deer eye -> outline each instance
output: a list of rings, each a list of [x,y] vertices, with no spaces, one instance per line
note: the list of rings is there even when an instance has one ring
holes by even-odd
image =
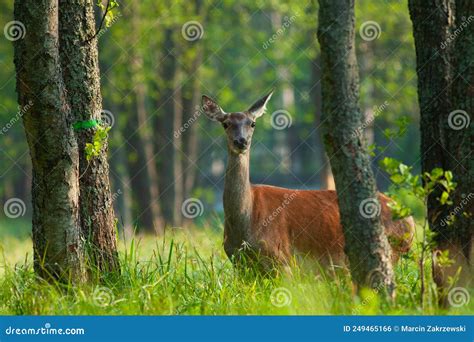
[[[252,121],[251,126],[253,129],[256,125],[256,123],[254,122],[253,123]]]
[[[226,123],[221,124],[223,125],[224,129],[227,129],[229,125]]]

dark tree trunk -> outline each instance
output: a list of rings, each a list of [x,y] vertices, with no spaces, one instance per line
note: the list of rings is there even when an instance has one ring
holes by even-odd
[[[127,150],[124,148],[119,148],[113,155],[110,162],[111,168],[116,171],[112,175],[112,188],[115,193],[121,193],[120,197],[116,200],[115,207],[119,214],[118,218],[119,226],[123,228],[123,233],[126,238],[131,237],[133,233],[132,214],[132,190],[129,172],[127,165]],[[118,130],[112,133],[112,140],[119,141],[124,141],[122,133]],[[119,112],[117,110],[113,112]]]
[[[182,133],[183,141],[183,146],[185,153],[183,160],[184,183],[183,198],[185,199],[190,198],[196,181],[199,145],[198,124],[200,113],[201,89],[201,64],[203,63],[204,51],[204,46],[201,41],[197,41],[194,45],[195,53],[192,60],[190,69],[186,71],[189,76],[186,83],[183,86],[183,92],[189,84],[188,90],[190,93],[183,94],[184,115],[183,122],[188,126],[183,128],[187,131]],[[196,15],[200,17],[201,22],[205,27],[205,15],[208,10],[208,5],[199,0],[194,0],[194,7],[192,15]]]
[[[473,118],[474,108],[474,2],[470,0],[456,0],[456,12],[455,31],[463,30],[454,43],[455,47],[453,57],[454,68],[453,72],[452,97],[453,101],[451,112],[458,110],[464,111],[444,121],[445,135],[444,141],[447,145],[449,168],[453,173],[457,185],[453,198],[453,205],[450,211],[462,206],[462,213],[457,216],[452,227],[443,227],[442,234],[451,240],[443,246],[450,244],[456,246],[454,253],[458,265],[462,267],[461,282],[467,286],[474,285],[474,181],[474,122]],[[454,236],[450,237],[449,233],[454,231]]]
[[[324,143],[331,158],[331,163],[337,189],[341,220],[345,239],[345,251],[348,257],[353,280],[357,286],[385,287],[391,296],[394,292],[394,277],[391,262],[391,251],[380,221],[380,204],[377,199],[377,192],[368,154],[361,138],[353,133],[362,123],[362,115],[358,105],[359,89],[359,82],[354,42],[354,0],[337,1],[329,0],[320,0],[318,37],[321,47],[323,115],[322,114]]]
[[[198,149],[199,142],[198,131],[198,125],[200,101],[201,97],[200,90],[200,67],[203,61],[203,51],[202,44],[197,47],[196,56],[193,61],[190,73],[192,74],[189,81],[191,85],[191,101],[189,101],[189,105],[187,111],[187,117],[189,124],[188,132],[186,141],[186,155],[184,165],[185,180],[184,183],[184,198],[186,199],[190,197],[196,180]]]
[[[60,66],[58,46],[58,0],[16,0],[15,4],[14,17],[25,25],[26,31],[25,38],[15,41],[15,63],[17,74],[17,88],[19,103],[23,108],[32,103],[31,109],[24,112],[23,120],[33,167],[33,181],[32,185],[34,262],[36,273],[45,278],[55,278],[63,280],[84,281],[85,277],[82,264],[83,252],[81,242],[79,216],[78,149],[73,130],[71,112],[67,102],[65,89]]]
[[[413,24],[417,61],[418,93],[420,112],[421,149],[422,155],[422,172],[430,172],[437,167],[452,171],[457,185],[453,198],[453,206],[441,205],[438,199],[442,193],[440,188],[428,197],[428,218],[431,229],[436,233],[435,237],[436,247],[433,254],[433,277],[442,290],[448,285],[448,276],[454,276],[458,268],[462,267],[461,277],[464,283],[472,280],[472,265],[469,267],[469,257],[472,252],[473,234],[472,222],[473,202],[468,198],[473,188],[473,158],[468,156],[473,152],[473,124],[457,128],[457,119],[469,121],[473,108],[472,96],[474,93],[472,85],[473,77],[473,27],[469,24],[463,28],[453,44],[450,36],[470,15],[474,15],[473,4],[469,1],[456,1],[456,7],[453,0],[435,0],[429,1],[409,0],[410,13]],[[456,262],[450,267],[440,267],[436,257],[440,251],[449,251],[449,257]],[[451,212],[456,209],[469,215],[457,214],[452,225],[446,224]],[[449,114],[457,110],[465,111],[453,117]]]
[[[164,83],[159,92],[158,101],[159,114],[157,120],[157,126],[155,131],[157,132],[156,149],[160,155],[158,162],[158,168],[160,172],[159,186],[161,191],[160,199],[164,218],[166,224],[172,224],[173,220],[174,205],[175,201],[174,190],[173,158],[174,150],[173,140],[174,116],[174,103],[173,99],[174,85],[174,79],[176,64],[176,53],[172,35],[172,30],[165,30],[164,53],[164,57],[159,60],[160,70],[159,77]]]
[[[148,231],[161,235],[164,231],[164,223],[161,210],[157,168],[155,159],[156,155],[151,132],[151,121],[147,114],[146,103],[146,89],[145,78],[142,73],[143,65],[143,58],[138,47],[132,40],[130,43],[132,47],[130,52],[131,58],[130,62],[131,68],[131,75],[135,106],[135,110],[137,117],[137,130],[139,141],[138,148],[142,150],[140,154],[143,156],[143,164],[139,166],[144,170],[135,176],[145,177],[142,182],[145,184],[144,191],[136,194],[143,197],[144,206],[140,207],[138,211],[143,223],[143,228]],[[136,12],[135,6],[129,6],[132,27],[131,38],[135,37],[139,35],[138,27],[140,18]]]
[[[93,7],[93,2],[85,0],[60,1],[59,22],[60,57],[65,82],[67,86],[67,95],[75,121],[101,120],[102,106],[102,100],[100,90],[100,77],[98,59],[97,38],[91,39],[96,32]],[[108,142],[104,142],[98,157],[93,157],[87,162],[85,149],[86,143],[92,143],[97,127],[77,130],[76,135],[79,149],[80,189],[80,215],[82,232],[90,247],[90,257],[93,265],[103,271],[114,271],[119,269],[119,265],[116,244],[115,219],[109,180],[109,167],[107,159]]]
[[[181,207],[184,200],[184,189],[182,155],[182,150],[183,146],[182,141],[182,136],[173,134],[173,190],[174,194],[173,217],[173,225],[176,227],[180,227],[183,222],[183,216],[181,212]],[[176,62],[173,84],[173,132],[179,132],[183,123],[183,109],[182,86],[182,71],[180,65]]]

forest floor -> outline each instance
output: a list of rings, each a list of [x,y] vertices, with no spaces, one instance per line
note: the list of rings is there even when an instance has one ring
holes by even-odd
[[[333,278],[327,278],[307,269],[308,265],[292,268],[292,276],[284,275],[268,278],[237,272],[228,260],[222,248],[222,232],[199,228],[168,233],[164,238],[140,237],[119,242],[122,270],[121,275],[105,279],[100,286],[90,284],[77,287],[70,284],[49,284],[36,278],[32,269],[32,249],[28,221],[21,225],[15,220],[14,225],[1,224],[0,229],[0,315],[173,315],[177,314],[202,315],[314,315],[335,314],[350,315],[385,314],[390,315],[423,314],[472,314],[474,310],[474,299],[459,307],[452,307],[447,310],[438,308],[435,288],[430,278],[423,310],[420,305],[420,283],[415,250],[401,260],[396,267],[397,294],[395,302],[391,304],[381,300],[375,291],[367,290],[354,298],[348,276],[343,274]],[[470,289],[471,298],[474,291]]]

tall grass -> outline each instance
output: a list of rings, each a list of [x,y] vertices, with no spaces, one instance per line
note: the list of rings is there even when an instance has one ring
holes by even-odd
[[[106,276],[96,273],[97,278],[101,277],[103,281],[79,286],[69,284],[47,283],[36,277],[32,269],[32,261],[30,257],[25,258],[25,252],[31,250],[31,243],[25,235],[6,236],[0,234],[0,314],[67,315],[91,314],[124,315],[163,315],[186,314],[192,315],[263,314],[416,314],[472,314],[474,306],[472,302],[457,308],[444,310],[437,307],[434,286],[428,289],[424,311],[420,307],[418,271],[414,256],[416,251],[402,258],[396,268],[397,296],[394,303],[388,303],[381,300],[376,292],[367,290],[359,296],[353,295],[349,276],[343,272],[335,277],[327,277],[315,271],[317,267],[308,261],[302,266],[293,266],[290,274],[282,274],[275,277],[266,277],[235,270],[223,252],[221,233],[204,229],[184,231],[169,232],[164,238],[138,237],[120,243],[121,275]]]

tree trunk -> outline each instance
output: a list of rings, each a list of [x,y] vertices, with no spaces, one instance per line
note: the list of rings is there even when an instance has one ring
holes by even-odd
[[[173,218],[173,225],[176,227],[181,227],[183,220],[181,209],[184,199],[183,165],[182,162],[182,135],[173,136],[173,185],[174,195]],[[177,132],[181,129],[183,121],[183,114],[182,81],[182,71],[180,65],[176,62],[173,84],[173,132]]]
[[[196,122],[199,118],[200,101],[201,97],[200,90],[200,67],[203,61],[203,47],[201,43],[197,48],[196,56],[192,64],[190,81],[192,94],[190,104],[188,108],[188,116],[189,124],[186,151],[186,156],[184,166],[185,177],[184,186],[184,198],[186,199],[191,197],[192,189],[194,188],[196,177],[199,139],[198,134],[198,123]]]
[[[471,24],[461,28],[463,22],[473,15],[473,5],[466,1],[456,1],[456,9],[452,0],[432,0],[429,5],[425,1],[410,0],[409,5],[416,50],[419,100],[422,162],[422,172],[430,172],[437,167],[452,171],[457,187],[454,193],[452,206],[441,205],[438,199],[443,191],[439,188],[428,197],[428,218],[431,229],[436,233],[435,240],[437,246],[433,252],[433,277],[442,291],[448,286],[449,277],[454,276],[460,266],[462,267],[461,278],[463,284],[472,281],[472,266],[469,266],[469,257],[472,252],[473,234],[472,223],[473,202],[468,198],[473,188],[473,162],[469,155],[473,150],[472,127],[469,123],[472,110],[473,81],[472,40],[473,29]],[[436,257],[442,251],[449,251],[449,257],[455,261],[450,267],[440,267]],[[455,216],[452,225],[446,224],[455,208],[459,214]],[[451,34],[456,31],[457,25],[461,32],[452,44]],[[456,126],[460,121],[461,127]]]
[[[183,135],[183,143],[186,155],[184,159],[183,167],[184,177],[184,199],[190,198],[196,181],[199,145],[198,124],[200,113],[201,89],[201,64],[203,63],[204,51],[204,46],[201,41],[194,45],[195,51],[195,55],[192,61],[190,70],[188,70],[189,77],[186,83],[189,84],[191,94],[188,97],[189,101],[183,101],[185,118],[183,120],[189,127]],[[205,27],[206,21],[205,15],[208,10],[208,5],[199,0],[195,0],[193,14],[199,16],[201,22]],[[186,87],[185,83],[182,87]],[[183,99],[187,97],[185,95]]]
[[[111,159],[111,167],[115,172],[112,177],[112,185],[115,192],[121,192],[121,196],[117,200],[116,207],[119,214],[118,220],[123,229],[124,236],[128,238],[133,236],[132,209],[132,190],[129,170],[127,166],[127,152],[125,148],[119,148]],[[117,141],[123,141],[123,136],[119,130],[112,133],[114,137],[111,139]]]
[[[311,90],[313,102],[315,105],[315,112],[316,138],[316,147],[319,152],[320,170],[319,168],[320,182],[320,189],[325,190],[335,190],[334,178],[331,169],[331,165],[323,144],[322,133],[322,122],[321,118],[322,114],[321,79],[321,59],[319,55],[312,61],[312,82],[313,86]]]
[[[456,12],[455,31],[464,30],[456,39],[453,57],[454,68],[453,72],[452,95],[453,103],[451,109],[451,113],[459,109],[464,112],[457,112],[449,119],[444,121],[445,137],[443,141],[446,145],[445,150],[448,155],[449,169],[454,173],[454,180],[457,184],[453,199],[453,205],[450,209],[450,213],[457,207],[462,207],[462,213],[457,216],[452,227],[443,226],[442,235],[447,236],[450,241],[439,246],[444,249],[448,245],[455,246],[452,256],[457,260],[456,264],[462,267],[461,274],[461,283],[466,286],[474,286],[474,226],[473,222],[474,210],[474,158],[472,154],[474,150],[474,125],[473,121],[474,105],[474,3],[470,0],[456,0]],[[448,236],[454,229],[454,233],[452,237]]]
[[[143,219],[144,223],[144,228],[157,234],[164,234],[164,225],[159,198],[160,198],[158,179],[158,173],[155,158],[156,157],[153,144],[150,125],[152,122],[148,117],[146,107],[146,93],[145,80],[142,73],[143,65],[143,59],[137,46],[134,42],[130,42],[132,48],[130,52],[131,56],[131,73],[133,91],[135,99],[139,140],[139,146],[143,151],[144,165],[140,165],[145,169],[145,181],[146,185],[145,192],[137,195],[145,197],[146,206],[139,209],[140,215]],[[132,26],[131,37],[138,37],[139,18],[135,6],[128,6],[131,13],[131,24]]]
[[[354,0],[337,1],[327,0],[320,0],[318,37],[321,47],[323,115],[323,138],[329,155],[337,189],[340,213],[345,240],[345,251],[348,257],[353,280],[357,286],[368,286],[375,288],[385,287],[389,295],[394,295],[394,277],[391,262],[391,251],[380,221],[380,204],[377,199],[377,192],[368,154],[360,136],[352,134],[362,123],[362,115],[358,105],[359,83],[354,37]]]
[[[174,73],[176,61],[174,45],[172,35],[173,31],[169,29],[165,31],[164,46],[164,57],[160,58],[160,68],[158,77],[163,80],[164,86],[159,90],[157,107],[159,108],[159,113],[156,121],[157,125],[155,131],[157,132],[156,147],[160,157],[157,162],[158,168],[160,172],[159,186],[161,190],[161,197],[160,197],[163,214],[166,224],[171,224],[173,221],[174,199],[174,190],[173,185],[174,179],[172,163],[174,150],[173,141],[173,129],[174,125],[173,114],[174,116],[173,87]]]
[[[26,30],[25,38],[15,41],[15,63],[17,74],[17,88],[19,103],[22,109],[31,104],[31,109],[24,112],[23,120],[33,167],[33,181],[32,185],[34,266],[36,271],[41,277],[65,280],[71,279],[79,282],[85,280],[79,218],[78,149],[73,130],[71,112],[67,102],[65,89],[60,66],[58,46],[58,0],[16,0],[14,14],[16,20],[24,24]]]
[[[71,108],[76,123],[91,120],[101,121],[102,101],[100,90],[100,77],[98,59],[97,38],[91,39],[96,33],[93,6],[93,2],[85,0],[61,1],[59,16],[59,32],[60,56],[64,79],[67,86],[67,95]],[[107,159],[107,142],[105,141],[98,156],[93,157],[87,162],[85,148],[87,143],[92,143],[94,135],[99,127],[95,126],[90,128],[76,130],[76,137],[79,149],[80,189],[80,214],[82,233],[90,245],[90,258],[93,265],[103,271],[114,271],[119,269],[119,264],[116,245],[115,219],[110,188],[109,175],[109,167]]]

